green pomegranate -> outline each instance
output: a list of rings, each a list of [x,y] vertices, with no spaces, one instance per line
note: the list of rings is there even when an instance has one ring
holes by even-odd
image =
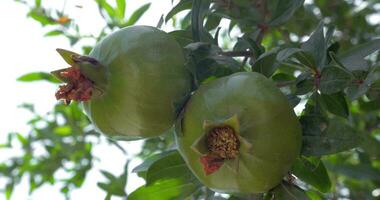
[[[63,99],[67,103],[74,100],[82,102],[86,113],[98,131],[117,139],[132,140],[160,135],[172,126],[177,116],[176,107],[190,92],[191,86],[191,77],[185,66],[184,54],[178,43],[168,34],[153,27],[145,26],[134,26],[121,29],[109,35],[96,45],[88,56],[82,56],[69,51],[59,49],[58,51],[71,67],[53,72],[59,79],[67,83],[61,87],[56,94],[57,99]]]
[[[251,72],[241,72],[206,83],[197,90],[186,105],[183,113],[176,125],[176,138],[179,150],[189,167],[203,184],[215,191],[229,193],[253,193],[266,192],[278,184],[290,169],[296,158],[300,154],[301,142],[301,128],[296,116],[284,95],[276,87],[272,82],[259,73]]]

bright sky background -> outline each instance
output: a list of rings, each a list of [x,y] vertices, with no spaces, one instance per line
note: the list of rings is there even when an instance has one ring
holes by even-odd
[[[0,81],[0,91],[2,92],[0,102],[0,143],[4,142],[8,133],[18,131],[24,134],[28,132],[26,122],[31,116],[28,112],[16,107],[24,102],[33,103],[37,111],[42,114],[51,110],[56,101],[54,97],[56,86],[45,82],[27,83],[16,82],[17,78],[25,73],[37,71],[43,71],[47,72],[67,66],[55,51],[56,48],[71,49],[80,53],[80,49],[71,48],[67,39],[63,37],[52,37],[48,38],[42,37],[50,28],[44,28],[37,22],[26,17],[28,9],[25,5],[9,0],[0,0],[0,21],[2,27],[0,33],[0,49],[1,67],[3,71]],[[102,144],[95,147],[93,154],[98,156],[102,160],[94,163],[94,168],[88,175],[82,188],[74,191],[71,195],[72,199],[91,199],[96,200],[105,198],[105,193],[96,186],[97,182],[105,180],[103,176],[99,173],[99,169],[107,170],[115,174],[121,174],[127,157],[114,147]],[[77,22],[85,33],[97,33],[104,24],[98,13],[97,7],[93,0],[68,0],[66,6],[66,13]],[[16,187],[12,197],[13,200],[35,199],[40,200],[60,200],[65,198],[59,193],[59,188],[47,185],[37,190],[28,198],[28,191],[29,187],[27,181],[23,180],[22,184]],[[138,23],[155,26],[161,15],[168,12],[171,7],[170,0],[155,0],[148,11]],[[144,0],[127,0],[127,16],[137,8],[150,1]],[[145,183],[135,175],[129,177],[127,193]],[[122,145],[128,148],[129,155],[137,153],[141,142],[129,142]],[[10,155],[14,155],[21,152],[0,150],[0,163]],[[64,0],[43,0],[43,5],[60,6]],[[142,161],[134,160],[130,165],[130,170]],[[80,5],[84,8],[80,9],[74,5]],[[5,182],[0,179],[0,187]],[[4,198],[0,193],[0,199]]]

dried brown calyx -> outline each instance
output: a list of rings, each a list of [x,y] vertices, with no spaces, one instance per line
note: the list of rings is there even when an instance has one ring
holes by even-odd
[[[60,72],[60,76],[66,79],[67,83],[63,85],[59,86],[59,90],[56,92],[55,96],[57,100],[63,99],[65,103],[65,104],[69,104],[72,100],[79,101],[86,101],[90,100],[93,90],[93,82],[85,77],[81,72],[79,68],[79,67],[74,66],[69,68],[68,68]]]
[[[204,168],[206,175],[212,174],[216,171],[223,165],[224,161],[237,158],[239,154],[240,142],[233,128],[229,126],[223,126],[221,127],[216,127],[212,129],[207,133],[206,140],[206,145],[209,153],[207,155],[200,158],[200,161]]]
[[[237,157],[239,153],[240,142],[234,131],[232,127],[228,126],[223,126],[225,127],[218,127],[214,128],[208,133],[206,143],[208,149],[210,153],[210,154],[214,155],[219,158],[224,159],[233,159]]]

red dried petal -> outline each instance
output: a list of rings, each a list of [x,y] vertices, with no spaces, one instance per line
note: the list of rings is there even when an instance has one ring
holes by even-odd
[[[220,169],[221,166],[223,165],[224,161],[223,159],[213,156],[209,155],[205,155],[207,156],[202,156],[200,159],[200,161],[204,168],[204,171],[206,175],[209,175],[215,172]]]
[[[70,100],[82,101],[86,101],[90,100],[92,94],[93,86],[93,82],[85,77],[80,71],[78,67],[72,67],[60,73],[62,74],[60,75],[70,80],[67,84],[60,86],[58,91],[57,91],[55,95],[57,99],[57,100],[62,99],[68,103],[72,101]]]

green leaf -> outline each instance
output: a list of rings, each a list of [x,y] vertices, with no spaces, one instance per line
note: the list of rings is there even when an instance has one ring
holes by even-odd
[[[261,55],[260,56],[254,63],[252,66],[252,71],[258,72],[261,73],[267,77],[270,77],[275,71],[279,65],[278,61],[277,63],[276,60],[276,54],[278,50],[277,48],[274,49]]]
[[[302,51],[295,53],[294,56],[297,60],[305,66],[306,66],[314,70],[316,70],[317,66],[316,59],[315,59],[313,54],[310,52],[303,50]]]
[[[273,200],[310,200],[309,198],[304,191],[300,188],[294,185],[292,185],[286,182],[282,182],[282,183],[273,189],[270,193],[270,195],[272,195],[270,199]]]
[[[276,59],[280,62],[284,61],[295,54],[296,53],[301,52],[304,50],[297,48],[285,48],[278,52],[278,53],[276,57]]]
[[[324,66],[326,58],[326,44],[324,36],[323,27],[323,22],[321,21],[316,29],[311,35],[309,39],[304,43],[301,46],[302,49],[311,53],[316,62],[317,68],[321,68]]]
[[[329,26],[327,30],[325,39],[326,45],[327,46],[328,46],[333,36],[334,30],[335,32],[335,27],[333,26]],[[339,43],[335,43],[332,45],[337,44],[339,45]]]
[[[149,168],[152,164],[158,160],[167,156],[173,153],[173,151],[166,151],[161,153],[153,155],[144,160],[144,162],[137,166],[132,170],[132,174],[133,173],[147,172]]]
[[[156,26],[156,28],[161,29],[162,26],[164,22],[164,18],[162,14]]]
[[[41,25],[45,26],[46,25],[50,25],[57,24],[54,20],[47,16],[46,16],[42,13],[35,10],[31,10],[28,14],[28,16],[41,23]]]
[[[203,41],[201,42],[207,41],[211,38],[208,38],[205,30],[203,26],[203,24],[205,16],[209,9],[210,4],[210,0],[194,0],[193,2],[191,14],[192,14],[191,22],[192,24],[192,35],[194,39],[194,41],[198,42]]]
[[[102,189],[107,192],[107,196],[113,196],[111,195],[122,196],[126,196],[125,187],[126,187],[128,171],[128,166],[129,162],[126,162],[125,167],[124,165],[124,170],[123,174],[118,177],[115,176],[107,171],[101,170],[101,172],[106,178],[107,176],[108,182],[106,183],[98,182],[97,185]]]
[[[42,7],[41,6],[41,0],[35,0],[35,4],[36,8]]]
[[[357,164],[355,165],[343,163],[330,164],[326,163],[326,167],[333,172],[336,173],[359,180],[369,180],[380,181],[380,170],[371,166],[372,165],[364,164]]]
[[[344,93],[341,92],[337,93],[328,95],[326,94],[322,94],[319,96],[322,105],[325,106],[328,111],[336,115],[346,118],[349,116],[349,111],[348,107],[347,102],[344,96]]]
[[[282,1],[276,0],[270,0],[269,2],[268,0],[269,8],[272,17],[268,24],[271,26],[277,26],[287,21],[294,13],[297,9],[303,5],[304,0],[280,0]]]
[[[60,83],[60,81],[50,74],[49,73],[41,72],[30,72],[32,73],[28,73],[21,76],[17,79],[18,81],[25,82],[40,81],[42,80],[47,81],[53,83]]]
[[[197,42],[196,43],[192,43],[186,46],[185,49],[188,50],[188,55],[189,59],[188,66],[189,69],[193,74],[197,84],[199,84],[211,77],[220,77],[228,75],[236,72],[241,70],[241,64],[234,59],[230,57],[224,56],[219,54],[222,50],[217,46],[209,43]]]
[[[126,3],[125,0],[116,0],[117,8],[117,10],[116,11],[120,19],[123,19],[125,16]]]
[[[133,12],[129,19],[128,20],[123,26],[130,26],[135,24],[144,14],[150,7],[151,3],[146,3],[148,4],[145,4]]]
[[[114,18],[116,13],[114,8],[108,3],[107,2],[106,0],[96,0],[96,2],[97,2],[100,9],[104,9],[108,15],[111,19]]]
[[[340,91],[341,91],[348,86],[351,81],[352,77],[352,75],[347,71],[342,68],[334,66],[324,67],[321,73],[320,84],[320,90],[322,93],[329,94],[336,93]]]
[[[22,134],[18,133],[17,132],[16,136],[19,142],[24,146],[26,146],[28,143],[28,139],[23,136]]]
[[[13,192],[14,187],[14,183],[12,182],[7,184],[6,183],[5,190],[5,194],[6,200],[10,200],[11,196]]]
[[[298,95],[303,95],[313,91],[314,89],[314,79],[311,73],[309,72],[305,72],[303,73],[297,77],[296,84],[296,90],[295,94]]]
[[[146,185],[149,185],[161,179],[169,179],[178,177],[186,175],[186,174],[191,175],[191,173],[186,164],[179,153],[177,151],[173,151],[164,157],[158,160],[152,164],[149,168],[147,172]]]
[[[347,96],[352,100],[354,100],[362,96],[366,93],[368,92],[368,91],[371,87],[371,85],[379,81],[380,79],[380,66],[374,66],[367,75],[365,79],[361,78],[359,79],[363,82],[359,84],[351,84],[350,86],[347,90]]]
[[[207,20],[205,26],[206,30],[212,30],[218,27],[218,25],[219,25],[222,18],[219,16],[215,14],[212,13],[208,15]]]
[[[171,32],[169,34],[174,37],[181,46],[182,47],[184,47],[188,45],[193,42],[192,37],[191,31],[179,30]]]
[[[108,181],[112,181],[111,182],[116,180],[117,179],[114,175],[109,172],[102,170],[100,170],[101,173],[108,179],[110,180]]]
[[[308,158],[304,158],[302,157],[297,159],[297,161],[293,166],[291,171],[295,176],[299,178],[306,183],[310,184],[321,192],[325,193],[330,191],[331,189],[331,184],[330,179],[327,173],[327,171],[322,161],[318,159]]]
[[[369,68],[368,62],[364,59],[367,56],[376,51],[380,49],[380,39],[376,39],[360,45],[359,45],[340,55],[339,54],[339,59],[343,65],[347,68],[352,71],[355,70],[368,70]]]
[[[314,135],[304,133],[303,138],[303,142],[302,155],[309,156],[319,156],[336,153],[348,150],[356,147],[360,144],[361,138],[356,132],[353,128],[344,121],[337,118],[332,118],[334,119],[329,120],[327,128],[323,130],[322,134],[318,135],[312,134]]]
[[[191,9],[192,5],[192,0],[181,0],[178,4],[173,7],[166,16],[165,18],[165,22],[167,22],[175,15],[180,12],[184,10]]]
[[[46,37],[56,36],[64,34],[63,33],[63,31],[59,30],[53,30],[49,32],[44,35]]]
[[[199,186],[194,180],[187,177],[181,177],[183,178],[164,179],[158,181],[151,185],[147,186],[143,186],[139,188],[133,192],[128,196],[128,200],[157,200],[180,199],[184,199],[197,190]]]
[[[379,160],[380,158],[380,141],[373,137],[368,135],[369,134],[365,134],[363,137],[363,139],[360,146],[362,149],[372,157]]]

